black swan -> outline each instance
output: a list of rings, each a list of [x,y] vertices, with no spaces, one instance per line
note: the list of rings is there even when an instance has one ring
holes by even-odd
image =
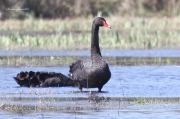
[[[102,57],[99,45],[99,28],[100,26],[104,26],[110,28],[112,28],[107,24],[105,19],[100,17],[97,17],[93,22],[92,26],[91,46],[91,59],[79,60],[76,62],[71,64],[70,67],[70,71],[69,69],[70,74],[69,75],[78,86],[81,91],[83,87],[88,88],[98,88],[98,91],[101,92],[101,90],[104,84],[106,84],[109,80],[111,76],[111,73],[108,65],[104,59]]]
[[[21,86],[32,87],[52,87],[71,86],[78,86],[81,91],[82,91],[83,86],[85,88],[98,88],[98,91],[101,92],[101,90],[104,84],[106,84],[109,80],[111,76],[111,73],[108,65],[104,59],[103,59],[100,51],[99,42],[99,35],[98,37],[99,32],[99,28],[100,26],[104,26],[110,28],[112,28],[107,24],[105,19],[100,17],[97,17],[93,22],[92,28],[91,45],[91,59],[89,59],[79,60],[74,63],[71,63],[69,73],[70,71],[69,77],[66,76],[60,73],[48,72],[32,72],[34,71],[26,72],[22,72],[18,73],[16,77],[14,77],[15,81]]]
[[[18,73],[16,77],[14,77],[15,81],[21,86],[28,87],[55,87],[70,86],[74,86],[74,83],[72,79],[60,73],[50,72],[38,72],[28,71],[30,72],[25,71],[27,72],[22,72]]]

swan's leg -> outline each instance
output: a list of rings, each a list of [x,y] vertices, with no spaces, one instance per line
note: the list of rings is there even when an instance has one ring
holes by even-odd
[[[101,90],[103,86],[99,86],[98,88],[98,92],[101,92]]]
[[[82,85],[78,84],[78,86],[81,92],[82,92]]]

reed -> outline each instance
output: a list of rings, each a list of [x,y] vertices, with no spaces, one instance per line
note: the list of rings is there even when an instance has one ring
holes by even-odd
[[[21,21],[12,20],[8,20],[4,22],[0,22],[1,27],[0,30],[4,30],[11,33],[8,35],[0,36],[0,49],[10,50],[17,49],[19,50],[24,49],[30,50],[28,49],[89,49],[90,47],[91,34],[90,33],[92,21],[93,18],[83,18],[69,19],[61,20],[63,19],[53,20],[44,20],[40,19],[38,20],[32,19]],[[159,49],[176,48],[180,48],[180,39],[179,28],[180,22],[179,17],[170,18],[164,17],[160,19],[155,17],[151,18],[135,17],[129,17],[121,18],[114,16],[116,17],[107,18],[107,22],[112,26],[112,30],[106,29],[105,28],[100,30],[100,44],[103,49]],[[32,31],[44,31],[45,34],[29,35]],[[46,35],[46,32],[57,32],[52,34]],[[20,34],[22,31],[26,31],[26,34]]]

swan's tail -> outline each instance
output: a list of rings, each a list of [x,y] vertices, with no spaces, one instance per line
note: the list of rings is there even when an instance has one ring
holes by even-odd
[[[56,87],[71,86],[75,86],[75,85],[72,79],[60,73],[50,72],[38,72],[28,71],[30,72],[25,71],[27,72],[22,72],[18,73],[16,77],[14,77],[15,81],[21,86],[30,87]]]

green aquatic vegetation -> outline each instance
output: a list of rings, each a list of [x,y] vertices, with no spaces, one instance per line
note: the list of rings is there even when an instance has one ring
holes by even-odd
[[[0,66],[13,66],[11,67],[22,66],[34,67],[41,66],[55,66],[66,65],[70,65],[71,63],[76,61],[80,59],[89,58],[87,57],[83,57],[77,56],[72,57],[66,56],[3,56],[5,57],[0,57]],[[104,58],[108,63],[110,65],[116,65],[127,66],[152,65],[178,65],[180,62],[179,58],[173,58],[153,57],[104,57]]]
[[[135,102],[135,104],[146,104],[146,100],[142,98],[138,98]]]
[[[167,58],[166,63],[167,65],[171,65],[171,61],[168,59]]]

